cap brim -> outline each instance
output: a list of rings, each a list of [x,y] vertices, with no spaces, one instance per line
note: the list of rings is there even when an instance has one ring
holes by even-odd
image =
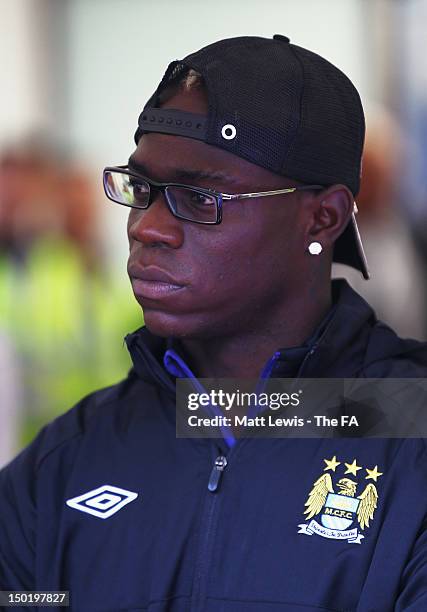
[[[356,219],[357,208],[355,204],[354,209],[350,221],[343,233],[337,240],[334,248],[333,261],[342,264],[348,265],[360,271],[367,281],[370,277],[367,261],[362,242]]]

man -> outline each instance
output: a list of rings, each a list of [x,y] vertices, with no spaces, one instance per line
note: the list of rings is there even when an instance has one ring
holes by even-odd
[[[146,326],[125,338],[134,363],[126,381],[92,394],[42,429],[33,442],[0,473],[0,586],[4,589],[69,590],[72,610],[156,610],[224,612],[317,610],[398,611],[427,609],[426,458],[424,439],[275,439],[243,437],[237,428],[224,427],[222,438],[175,438],[175,379],[188,378],[200,389],[197,377],[254,379],[425,377],[427,362],[427,346],[412,340],[403,340],[377,319],[370,306],[343,281],[330,281],[332,259],[352,265],[369,277],[353,210],[358,190],[364,132],[363,113],[358,94],[346,76],[322,58],[278,35],[270,39],[247,37],[219,41],[171,65],[142,112],[135,138],[138,147],[125,167],[108,167],[103,174],[106,193],[114,202],[130,206],[128,232],[130,247],[128,270],[136,300],[142,305]]]

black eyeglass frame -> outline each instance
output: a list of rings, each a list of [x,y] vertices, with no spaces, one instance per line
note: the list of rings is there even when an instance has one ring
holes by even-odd
[[[103,185],[105,194],[109,200],[124,206],[140,210],[147,210],[153,201],[150,196],[152,187],[162,193],[166,203],[172,215],[179,219],[199,224],[208,225],[217,225],[221,223],[222,219],[222,215],[223,201],[227,201],[257,198],[283,194],[306,190],[324,190],[326,186],[316,185],[305,185],[261,192],[254,192],[235,194],[229,194],[210,189],[184,184],[172,182],[165,183],[152,180],[130,169],[128,165],[106,166],[103,171]],[[178,187],[192,190],[197,193],[214,197],[216,202],[216,221],[201,221],[190,219],[177,213],[169,199],[167,191],[167,187]],[[108,192],[106,176],[108,172],[117,172],[138,179],[144,180],[150,186],[150,191],[147,206],[137,206],[113,199]]]

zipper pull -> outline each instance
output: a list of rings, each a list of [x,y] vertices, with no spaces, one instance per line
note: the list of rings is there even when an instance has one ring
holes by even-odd
[[[220,455],[216,459],[209,479],[208,486],[208,491],[215,492],[218,488],[220,482],[221,476],[224,470],[227,465],[227,460],[225,456]]]

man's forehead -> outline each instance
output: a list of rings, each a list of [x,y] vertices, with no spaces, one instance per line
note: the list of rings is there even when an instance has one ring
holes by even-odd
[[[162,171],[162,175],[159,180],[171,179],[176,180],[201,180],[208,179],[218,181],[224,181],[230,183],[235,183],[239,182],[239,177],[234,176],[229,172],[219,170],[207,165],[193,164],[189,163],[185,164],[176,160],[163,158]],[[135,152],[128,159],[128,167],[148,177],[158,178],[152,175],[158,172],[152,168],[149,159],[145,160],[143,156],[141,160]]]
[[[128,162],[130,167],[152,179],[160,181],[205,180],[212,180],[219,184],[245,188],[249,185],[255,186],[264,184],[268,186],[278,184],[280,188],[284,182],[284,178],[274,174],[267,170],[231,153],[214,146],[187,137],[155,133],[143,134],[139,140],[137,148],[130,157]]]

